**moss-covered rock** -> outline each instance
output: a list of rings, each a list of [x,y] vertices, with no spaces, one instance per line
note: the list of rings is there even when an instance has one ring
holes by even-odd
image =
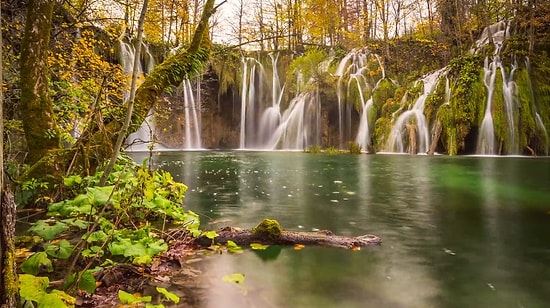
[[[277,237],[281,235],[282,231],[282,229],[278,221],[273,219],[265,219],[252,229],[252,234],[254,235],[258,235],[272,237]]]

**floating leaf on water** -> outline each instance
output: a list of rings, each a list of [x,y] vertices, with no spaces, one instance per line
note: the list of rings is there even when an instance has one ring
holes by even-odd
[[[490,289],[494,291],[496,291],[496,288],[490,283],[487,284]]]
[[[269,246],[270,245],[266,245],[258,243],[251,243],[250,245],[251,249],[256,250],[264,250],[268,248]]]
[[[224,275],[222,278],[223,281],[235,283],[239,284],[244,282],[245,276],[244,274],[240,273],[235,273],[228,275]]]
[[[336,184],[341,184],[344,183],[340,180],[334,180],[333,182]]]
[[[361,249],[362,248],[358,246],[354,246],[350,249],[353,251],[360,251]]]
[[[335,199],[331,199],[333,200],[330,200],[330,202],[334,203],[338,203],[339,201]]]
[[[349,195],[355,195],[356,193],[357,192],[349,191],[344,192]]]
[[[443,248],[444,252],[448,254],[453,256],[457,254],[456,253],[449,249],[445,248],[444,249]]]
[[[306,247],[304,246],[306,245],[300,244],[295,244],[294,246],[294,250],[301,250]]]

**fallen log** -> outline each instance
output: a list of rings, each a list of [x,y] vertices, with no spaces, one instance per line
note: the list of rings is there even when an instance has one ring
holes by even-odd
[[[196,244],[207,247],[213,244],[225,244],[229,241],[233,241],[236,245],[249,245],[255,243],[266,245],[295,245],[336,247],[350,249],[381,244],[382,240],[377,236],[368,234],[354,237],[343,236],[333,234],[330,230],[310,231],[291,231],[283,230],[276,220],[269,219],[265,219],[253,229],[245,229],[233,227],[226,227],[216,230],[217,236],[212,239],[205,236],[201,236],[195,239]]]

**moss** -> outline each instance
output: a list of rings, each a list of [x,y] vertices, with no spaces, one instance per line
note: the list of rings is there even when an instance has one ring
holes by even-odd
[[[391,131],[392,124],[390,119],[386,117],[379,117],[375,123],[375,127],[373,137],[373,144],[375,148],[376,152],[377,151],[384,149],[385,143],[389,136]]]
[[[455,121],[455,116],[452,108],[450,104],[446,104],[441,106],[438,110],[436,118],[441,122],[442,126],[442,133],[441,138],[445,147],[447,151],[448,155],[454,155],[458,154],[457,129]]]
[[[449,103],[452,110],[452,121],[441,122],[446,127],[448,151],[451,155],[456,154],[461,150],[465,149],[465,139],[472,129],[479,126],[483,117],[484,109],[484,104],[487,100],[486,88],[483,83],[483,69],[478,62],[478,58],[474,56],[468,56],[453,60],[450,66],[451,90],[452,95]],[[454,128],[449,127],[453,122]]]
[[[373,97],[373,104],[376,108],[376,109],[381,111],[383,106],[387,100],[391,98],[395,95],[397,87],[390,79],[386,78],[379,82],[377,86],[374,90],[372,95]]]
[[[425,104],[424,113],[428,123],[434,123],[436,116],[437,111],[440,106],[445,102],[445,98],[446,92],[445,94],[446,83],[444,79],[440,79],[433,93],[428,96]]]
[[[281,235],[282,231],[282,229],[278,221],[273,219],[265,219],[252,229],[252,234],[254,235],[258,235],[272,237],[277,237]]]
[[[536,125],[534,115],[536,111],[536,107],[533,98],[528,72],[524,69],[516,70],[517,97],[520,107],[518,129],[518,141],[520,149],[524,149],[529,145],[539,153],[539,149],[543,149],[544,145],[542,146],[535,141],[536,133]]]

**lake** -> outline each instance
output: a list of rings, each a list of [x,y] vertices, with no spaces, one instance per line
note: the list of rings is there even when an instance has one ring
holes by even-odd
[[[203,263],[201,277],[211,285],[197,306],[204,307],[545,307],[550,305],[550,159],[517,157],[469,157],[384,155],[332,155],[289,152],[201,151],[197,152],[166,152],[153,154],[154,165],[169,171],[177,179],[189,186],[184,206],[200,215],[203,229],[214,229],[228,225],[251,228],[264,218],[275,218],[287,230],[304,230],[327,229],[342,235],[374,234],[382,238],[383,245],[363,248],[359,251],[320,247],[306,247],[297,251],[292,247],[270,247],[264,251],[245,250],[242,254],[211,255]],[[221,278],[234,273],[244,274],[245,278],[239,285]],[[141,161],[147,153],[133,153],[134,160]]]

